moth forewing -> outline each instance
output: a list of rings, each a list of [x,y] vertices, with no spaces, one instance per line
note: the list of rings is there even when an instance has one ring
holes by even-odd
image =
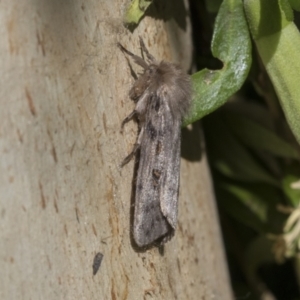
[[[176,229],[178,212],[178,198],[179,194],[180,172],[180,160],[181,130],[181,122],[175,122],[174,127],[172,134],[170,134],[165,151],[167,154],[168,160],[165,165],[166,172],[165,173],[165,179],[163,183],[163,188],[161,192],[161,209],[163,214],[167,219],[170,224],[174,230]]]
[[[140,133],[133,151],[124,161],[127,162],[136,151],[140,149],[140,156],[136,182],[134,217],[133,226],[133,236],[137,246],[144,247],[156,243],[163,243],[172,237],[177,224],[180,165],[180,142],[182,117],[189,110],[191,95],[191,84],[189,78],[177,65],[165,62],[157,63],[153,56],[149,53],[141,39],[140,40],[141,47],[151,64],[149,65],[120,45],[121,50],[134,58],[135,62],[145,68],[144,72],[136,81],[130,91],[130,97],[136,101],[136,109],[124,121],[128,121],[135,113],[138,117]]]
[[[179,170],[180,154],[180,123],[173,120],[168,103],[164,97],[159,93],[153,95],[149,100],[149,104],[147,110],[143,127],[144,132],[140,146],[140,157],[138,173],[136,185],[136,197],[134,217],[134,236],[136,243],[140,246],[146,246],[160,239],[165,240],[172,236],[177,222],[177,207],[179,180],[179,172],[173,172]]]

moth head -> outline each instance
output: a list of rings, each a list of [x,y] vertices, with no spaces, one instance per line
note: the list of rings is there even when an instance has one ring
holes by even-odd
[[[138,100],[146,90],[157,75],[157,72],[158,66],[154,64],[150,64],[138,78],[135,82],[129,93],[130,98],[134,100]]]

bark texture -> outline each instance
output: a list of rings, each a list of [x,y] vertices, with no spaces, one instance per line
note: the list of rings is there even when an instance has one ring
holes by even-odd
[[[154,57],[179,62],[187,69],[191,64],[191,35],[187,9],[181,1],[161,1],[153,6],[133,33],[123,26],[122,19],[127,1],[91,0],[87,1],[31,0],[3,0],[0,5],[1,38],[0,47],[1,72],[0,91],[1,98],[0,155],[0,299],[223,299],[230,299],[231,295],[210,177],[199,128],[184,130],[181,172],[181,181],[178,228],[174,238],[160,251],[156,247],[141,253],[135,250],[131,242],[132,188],[134,161],[120,169],[119,164],[130,151],[135,141],[137,125],[132,122],[125,127],[124,134],[120,134],[120,123],[135,105],[126,97],[133,80],[126,59],[116,46],[118,41],[134,53],[139,53],[138,35],[141,35]],[[93,260],[97,252],[104,254],[100,270],[93,276]]]

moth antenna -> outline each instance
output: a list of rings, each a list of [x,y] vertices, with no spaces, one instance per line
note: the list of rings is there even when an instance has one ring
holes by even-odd
[[[156,61],[154,57],[150,54],[145,45],[142,38],[141,37],[140,35],[139,37],[140,45],[143,53],[145,53],[148,59],[151,63],[155,63]]]
[[[145,69],[146,69],[148,68],[148,64],[140,57],[132,53],[125,48],[119,43],[117,44],[121,51],[132,57],[135,63],[139,65]]]

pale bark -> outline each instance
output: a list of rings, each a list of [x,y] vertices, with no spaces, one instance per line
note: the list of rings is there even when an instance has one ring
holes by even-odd
[[[169,14],[167,22],[146,16],[132,34],[121,23],[127,1],[91,0],[87,1],[5,0],[0,3],[1,38],[0,47],[1,72],[0,181],[0,299],[231,299],[231,294],[209,171],[197,128],[192,138],[183,138],[184,148],[191,148],[200,155],[192,158],[187,154],[186,159],[182,159],[179,216],[178,228],[174,238],[165,245],[163,256],[156,247],[144,252],[136,252],[130,241],[131,199],[134,161],[120,169],[119,164],[130,151],[135,141],[137,125],[133,122],[126,126],[123,135],[119,133],[121,121],[133,108],[133,104],[126,95],[133,81],[126,59],[116,46],[118,41],[135,53],[139,53],[138,35],[142,36],[153,54],[158,58],[181,62],[186,69],[191,65],[191,41],[189,20],[183,10],[181,20]],[[96,252],[104,253],[102,264],[97,274],[93,276],[92,264]]]

